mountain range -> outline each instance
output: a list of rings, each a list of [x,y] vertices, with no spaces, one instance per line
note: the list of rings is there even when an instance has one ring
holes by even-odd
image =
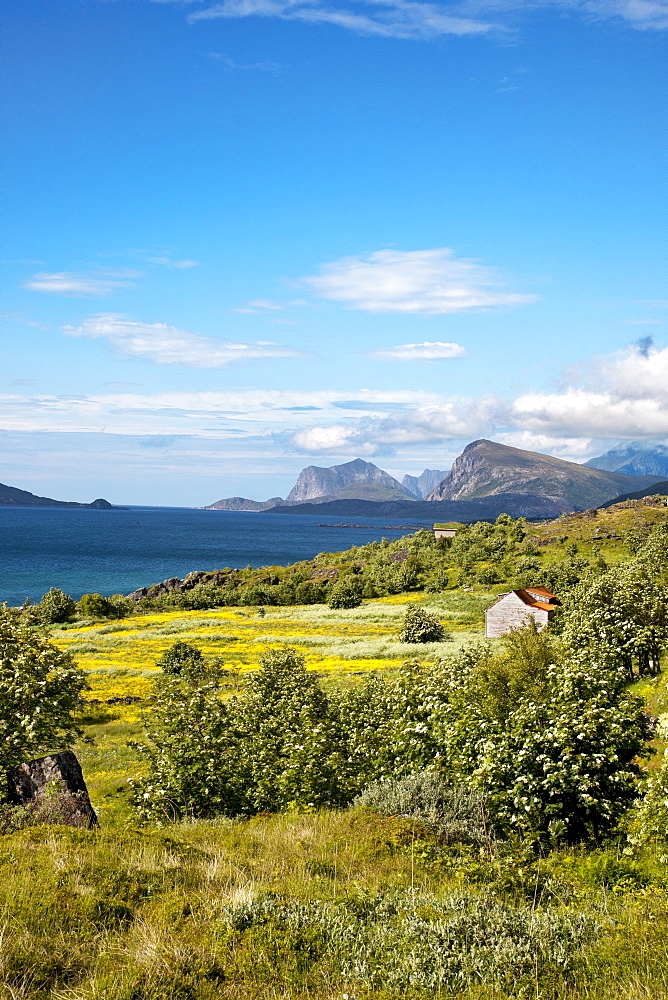
[[[378,505],[394,504],[401,506],[379,509],[379,514],[399,513],[408,505],[417,517],[421,500],[428,503],[469,501],[491,496],[523,495],[525,507],[533,502],[528,497],[552,502],[560,512],[596,507],[620,495],[650,486],[664,477],[657,475],[633,475],[581,465],[538,453],[515,448],[482,439],[469,444],[455,461],[450,471],[426,470],[418,477],[404,476],[402,483],[372,463],[360,459],[327,468],[310,466],[301,471],[295,485],[285,500],[277,497],[261,502],[237,497],[220,500],[206,508],[221,510],[287,510],[298,506],[301,512],[326,513],[322,505],[335,504],[328,513],[345,514],[343,507],[355,514],[364,512],[358,502],[372,502]],[[450,516],[457,516],[454,508]],[[371,516],[371,509],[364,509]]]

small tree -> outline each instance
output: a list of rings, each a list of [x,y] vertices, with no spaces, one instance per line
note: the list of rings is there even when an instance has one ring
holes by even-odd
[[[528,632],[508,647],[507,656],[492,656],[488,647],[464,651],[435,668],[439,678],[439,700],[434,702],[431,723],[446,773],[485,790],[501,827],[532,839],[576,842],[599,837],[612,828],[637,795],[638,757],[645,755],[651,729],[641,701],[625,694],[623,678],[607,664],[573,656],[557,659],[556,649],[540,648],[544,637]]]
[[[445,628],[435,615],[427,612],[416,604],[408,604],[400,632],[400,637],[403,642],[414,643],[440,642],[448,638]]]
[[[76,610],[76,606],[74,600],[68,595],[61,590],[52,587],[42,598],[36,610],[39,618],[44,623],[51,624],[64,622],[73,616]]]
[[[44,638],[39,631],[24,622],[6,615],[0,615],[0,772],[38,754],[61,749],[76,740],[82,732],[74,717],[83,704],[81,694],[86,686],[85,677],[68,653],[61,652]]]
[[[89,618],[101,618],[116,617],[116,612],[114,606],[109,599],[98,593],[83,594],[77,603],[77,610],[82,617]]]
[[[360,583],[355,579],[344,579],[337,582],[331,589],[329,593],[328,604],[331,609],[346,609],[358,607],[362,602],[362,588]]]
[[[201,650],[192,643],[179,640],[166,650],[155,663],[165,674],[174,675],[188,675],[201,672],[204,666],[204,659]]]
[[[250,676],[246,697],[228,705],[235,729],[244,734],[243,755],[249,769],[246,796],[252,811],[313,808],[341,803],[345,798],[346,753],[336,714],[314,675],[306,670],[304,657],[292,648],[269,651],[261,660],[261,669]]]

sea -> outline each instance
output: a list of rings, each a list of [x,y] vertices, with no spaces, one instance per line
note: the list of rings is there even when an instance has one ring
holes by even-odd
[[[16,607],[27,598],[34,604],[53,586],[78,599],[83,593],[124,594],[171,577],[184,577],[189,571],[287,564],[326,552],[336,552],[385,537],[392,539],[432,524],[429,520],[395,518],[296,515],[214,511],[188,508],[139,507],[117,510],[0,507],[0,601]]]

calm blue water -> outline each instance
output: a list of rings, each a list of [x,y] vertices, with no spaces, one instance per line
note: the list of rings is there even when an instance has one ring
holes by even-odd
[[[283,565],[327,551],[338,551],[382,537],[395,538],[412,529],[392,530],[387,526],[402,524],[403,518],[354,518],[208,511],[183,508],[133,508],[115,511],[47,508],[0,508],[0,600],[16,606],[28,597],[35,603],[51,587],[58,587],[77,599],[82,593],[97,592],[107,595],[127,592],[173,576],[183,577],[192,570],[211,570],[228,567]],[[354,527],[355,521],[370,527]],[[415,519],[407,523],[414,525],[422,522]],[[346,521],[346,527],[334,526]]]

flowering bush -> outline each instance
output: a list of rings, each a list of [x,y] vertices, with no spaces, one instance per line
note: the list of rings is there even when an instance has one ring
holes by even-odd
[[[409,604],[405,613],[400,634],[402,642],[415,643],[440,642],[447,638],[445,629],[436,616],[431,614],[415,604]]]
[[[0,770],[4,770],[41,753],[62,749],[81,735],[81,730],[75,719],[75,714],[83,706],[81,695],[86,686],[85,678],[70,655],[59,651],[34,628],[7,615],[0,615]]]
[[[45,594],[44,594],[36,610],[38,616],[41,621],[48,624],[53,623],[60,623],[65,621],[74,615],[76,608],[74,600],[62,591],[56,588],[52,588]]]

